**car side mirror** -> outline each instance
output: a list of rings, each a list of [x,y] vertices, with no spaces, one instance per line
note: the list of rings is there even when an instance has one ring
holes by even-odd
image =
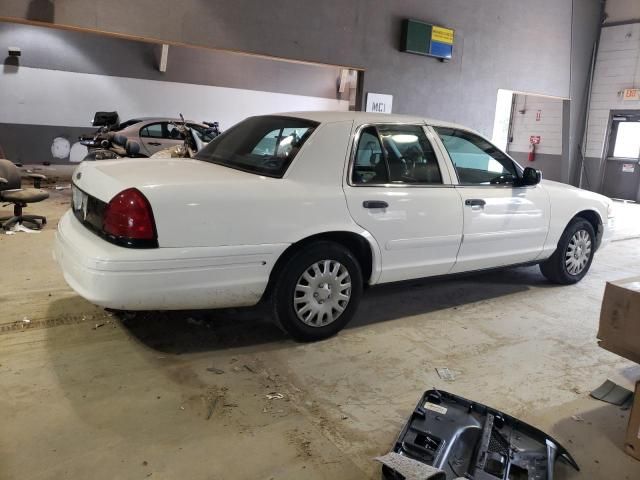
[[[524,186],[531,186],[536,185],[541,182],[542,177],[542,173],[540,170],[529,167],[526,167],[523,172],[522,177],[521,184]]]

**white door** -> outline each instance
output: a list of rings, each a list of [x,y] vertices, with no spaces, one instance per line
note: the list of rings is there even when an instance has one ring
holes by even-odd
[[[442,158],[438,158],[432,146],[433,133],[418,125],[374,125],[361,127],[355,137],[348,177],[344,187],[349,210],[353,219],[363,228],[373,235],[380,247],[382,272],[378,282],[388,282],[448,273],[454,265],[462,237],[462,208],[459,195],[450,181],[450,176]]]
[[[517,186],[522,171],[509,157],[485,139],[473,133],[458,129],[439,127],[433,127],[450,159],[458,178],[456,189],[461,197],[464,214],[463,240],[453,272],[470,271],[533,261],[540,255],[548,232],[550,212],[549,196],[541,185],[529,186]]]

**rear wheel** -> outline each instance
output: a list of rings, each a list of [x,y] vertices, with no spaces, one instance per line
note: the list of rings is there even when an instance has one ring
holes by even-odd
[[[357,260],[349,250],[337,243],[326,241],[321,241],[311,244],[295,254],[288,260],[275,284],[273,295],[274,316],[281,327],[298,341],[313,341],[323,339],[335,334],[343,328],[353,316],[359,303],[363,286],[361,269]]]
[[[540,270],[547,279],[555,283],[564,284],[574,284],[581,280],[589,270],[595,250],[595,232],[590,222],[581,218],[575,218],[567,227],[563,233],[556,249],[552,256],[540,265]]]

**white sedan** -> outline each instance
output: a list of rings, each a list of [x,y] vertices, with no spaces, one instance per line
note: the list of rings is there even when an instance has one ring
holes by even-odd
[[[217,137],[193,159],[133,159],[82,163],[73,174],[73,208],[60,220],[54,253],[70,286],[91,302],[109,308],[125,310],[192,309],[249,306],[265,300],[273,306],[275,320],[297,340],[317,340],[337,333],[353,317],[365,286],[516,265],[537,264],[550,281],[566,285],[580,281],[588,271],[595,251],[609,239],[613,221],[611,200],[600,195],[541,178],[539,170],[522,167],[480,135],[462,126],[415,117],[347,112],[306,112],[250,117]]]

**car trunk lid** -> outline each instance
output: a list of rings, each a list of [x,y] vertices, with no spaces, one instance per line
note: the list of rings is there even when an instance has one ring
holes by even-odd
[[[93,162],[83,162],[75,171],[72,178],[73,183],[81,190],[94,197],[104,202],[108,202],[117,194],[126,188],[136,188],[143,191],[168,183],[188,187],[213,182],[234,183],[257,177],[256,175],[236,170],[211,163],[192,159],[145,159],[127,159]]]

